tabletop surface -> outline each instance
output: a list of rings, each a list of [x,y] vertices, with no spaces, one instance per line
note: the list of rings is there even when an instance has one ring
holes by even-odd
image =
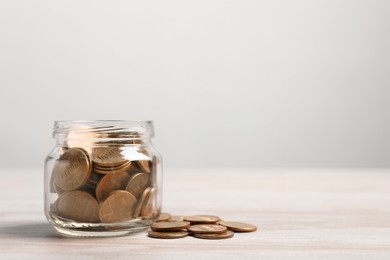
[[[185,170],[165,171],[164,176],[164,197],[163,211],[176,215],[207,214],[217,215],[226,220],[234,220],[252,223],[258,226],[258,231],[251,233],[236,233],[233,238],[222,240],[205,240],[188,237],[183,239],[165,240],[148,238],[145,233],[125,237],[88,239],[64,238],[58,237],[43,215],[43,173],[39,170],[2,170],[0,172],[0,259],[112,259],[287,259],[390,259],[390,169],[327,169],[281,170],[273,169]]]

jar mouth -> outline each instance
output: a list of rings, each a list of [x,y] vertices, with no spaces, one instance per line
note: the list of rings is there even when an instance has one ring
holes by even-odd
[[[59,139],[65,138],[68,139],[99,139],[103,138],[108,139],[142,139],[154,137],[154,132],[153,121],[149,120],[140,121],[118,120],[65,120],[61,121],[54,121],[53,137]]]

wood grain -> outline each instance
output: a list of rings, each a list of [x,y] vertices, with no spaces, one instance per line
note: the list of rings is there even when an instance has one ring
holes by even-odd
[[[164,176],[164,211],[177,215],[186,214],[205,214],[218,215],[224,219],[248,222],[258,225],[258,231],[254,233],[236,234],[234,238],[221,241],[195,239],[191,237],[177,240],[161,240],[148,238],[145,233],[127,237],[94,239],[71,239],[58,237],[46,220],[43,213],[43,173],[38,170],[0,170],[0,259],[83,259],[219,259],[390,259],[390,169],[340,170],[288,170],[266,170],[232,169],[228,170],[187,170],[165,171]]]

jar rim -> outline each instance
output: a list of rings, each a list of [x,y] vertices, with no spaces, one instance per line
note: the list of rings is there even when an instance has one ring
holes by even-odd
[[[58,120],[54,121],[54,123],[55,127],[68,126],[68,125],[79,124],[93,125],[100,124],[114,124],[139,125],[148,125],[153,124],[153,120],[113,120],[110,119],[106,120]]]
[[[71,131],[73,135],[76,139],[78,134],[93,133],[105,134],[110,133],[114,133],[121,134],[120,137],[123,138],[149,138],[154,136],[153,121],[151,120],[142,120],[138,121],[124,120],[59,120],[54,122],[53,133],[53,137],[58,138],[67,137]],[[135,136],[134,133],[138,133]]]

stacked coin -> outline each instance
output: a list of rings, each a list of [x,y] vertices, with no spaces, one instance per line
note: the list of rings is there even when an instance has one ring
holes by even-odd
[[[148,236],[154,238],[170,239],[181,238],[191,235],[196,238],[205,239],[225,239],[233,237],[235,232],[253,232],[257,230],[256,226],[251,224],[233,221],[223,221],[218,216],[206,215],[196,215],[183,217],[181,216],[172,216],[168,213],[162,213],[155,223],[153,224],[148,232]]]
[[[134,150],[126,151],[126,147],[117,145],[115,146],[99,146],[87,149],[75,147],[65,149],[62,155],[56,161],[54,166],[50,185],[51,191],[58,193],[59,197],[51,208],[52,213],[71,221],[90,223],[116,223],[130,220],[136,218],[153,219],[158,213],[155,204],[155,195],[154,174],[156,170],[156,158],[151,159],[146,150]],[[136,156],[122,156],[129,153]]]

